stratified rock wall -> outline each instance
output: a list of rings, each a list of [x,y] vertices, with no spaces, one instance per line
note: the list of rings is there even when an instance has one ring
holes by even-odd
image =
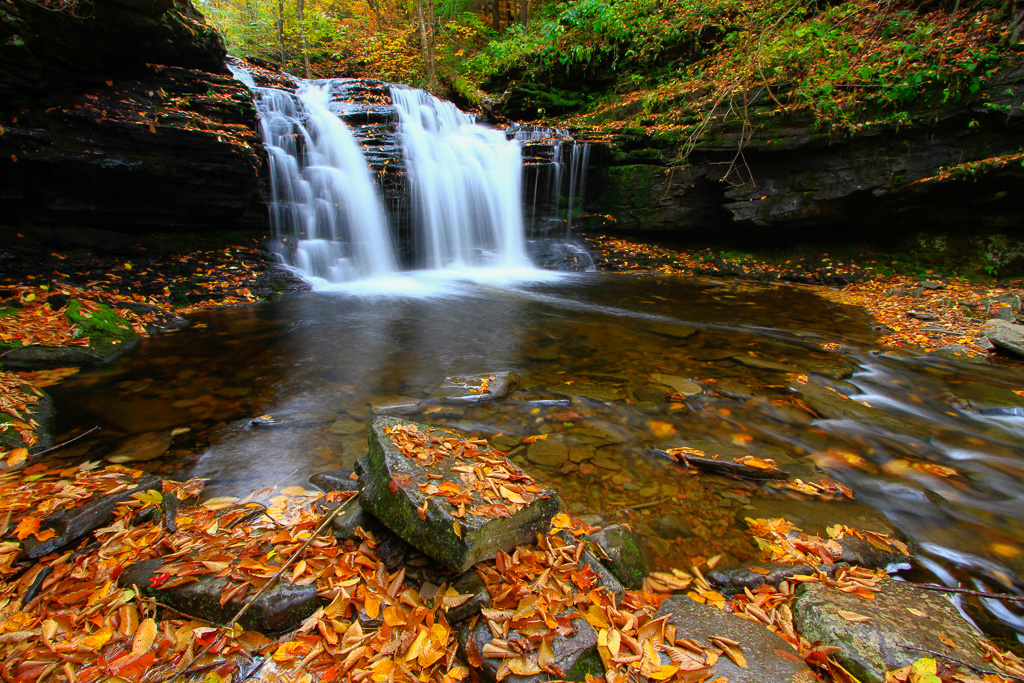
[[[133,234],[266,229],[267,213],[261,189],[265,182],[265,154],[259,142],[256,114],[248,89],[229,75],[222,39],[187,0],[71,0],[60,5],[22,0],[9,0],[0,10],[0,197],[4,209],[0,219],[8,247],[16,234],[59,248],[104,246],[102,235],[112,231]]]
[[[711,121],[702,132],[684,163],[679,161],[679,150],[686,142],[678,131],[627,130],[613,136],[596,156],[588,185],[588,210],[592,215],[591,226],[609,230],[654,230],[711,238],[759,234],[773,241],[813,231],[847,228],[866,232],[972,230],[1019,232],[1024,224],[1024,149],[1021,144],[1024,127],[1024,67],[1007,70],[969,102],[951,104],[939,111],[915,113],[915,124],[899,127],[878,125],[856,134],[824,131],[808,121],[774,111],[775,104],[765,94],[750,103],[748,120],[756,125],[746,130],[736,116]]]

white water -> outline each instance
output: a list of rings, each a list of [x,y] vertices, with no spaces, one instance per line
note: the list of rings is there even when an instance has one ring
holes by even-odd
[[[478,267],[509,269],[532,268],[526,252],[521,203],[522,159],[520,146],[501,131],[475,124],[474,119],[451,104],[418,90],[393,86],[390,92],[400,120],[399,130],[413,197],[417,258],[427,269],[460,269]]]
[[[575,213],[581,208],[580,203],[586,193],[586,182],[590,151],[590,143],[575,141],[567,129],[525,126],[510,130],[513,139],[521,143],[542,142],[552,147],[551,161],[534,173],[534,182],[528,200],[530,207],[530,222],[536,232],[539,228],[550,236],[561,238],[571,238]],[[540,224],[552,218],[558,221],[561,227],[554,231],[543,230]],[[567,205],[563,219],[561,203],[564,186],[566,193]]]
[[[250,75],[235,71],[254,91],[260,118],[261,134],[270,159],[271,181],[271,222],[277,236],[274,247],[279,258],[316,286],[387,276],[397,271],[386,219],[379,196],[361,149],[348,128],[329,108],[331,81],[302,81],[296,94],[277,89],[256,87]]]

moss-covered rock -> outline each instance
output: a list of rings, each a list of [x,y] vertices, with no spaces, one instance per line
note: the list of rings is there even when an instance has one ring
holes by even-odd
[[[453,570],[463,572],[479,561],[494,558],[497,554],[534,541],[537,534],[546,532],[559,505],[554,490],[538,488],[527,474],[492,448],[453,432],[390,417],[378,417],[369,428],[369,452],[359,467],[360,504],[399,537]],[[482,469],[483,465],[510,473],[509,485],[515,487],[522,485],[533,490],[506,497],[472,487],[474,467]],[[425,460],[415,459],[404,452],[393,436],[398,428],[418,433],[426,441],[419,451],[429,453]],[[461,508],[448,502],[445,496],[430,492],[444,485],[467,501]],[[526,504],[511,503],[513,497],[520,497]]]
[[[586,537],[586,540],[598,549],[596,553],[601,561],[626,588],[639,591],[648,572],[645,558],[637,535],[622,525],[614,524]]]

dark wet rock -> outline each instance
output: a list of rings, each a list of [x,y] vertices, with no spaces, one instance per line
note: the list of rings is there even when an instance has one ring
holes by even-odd
[[[317,472],[312,475],[308,478],[308,483],[325,492],[338,491],[354,491],[358,490],[358,482],[357,478],[353,478],[354,471],[346,469],[331,469]]]
[[[844,380],[850,377],[854,374],[855,370],[854,366],[844,361],[836,359],[827,359],[805,358],[798,361],[799,366],[804,372],[821,375],[836,380]]]
[[[451,569],[463,572],[479,561],[492,558],[502,551],[510,551],[517,546],[532,543],[538,533],[544,533],[549,528],[551,519],[559,507],[554,490],[542,490],[533,502],[510,517],[487,518],[467,513],[465,518],[458,520],[452,516],[453,507],[440,497],[428,497],[419,487],[429,473],[441,475],[447,481],[461,484],[458,475],[444,466],[449,458],[429,470],[399,452],[386,430],[400,424],[409,424],[398,418],[381,416],[371,424],[369,452],[360,475],[360,502],[364,507],[401,538]],[[449,436],[458,435],[418,423],[420,433]],[[426,519],[421,519],[416,511],[426,504]],[[494,453],[490,446],[481,446],[481,451]],[[508,463],[510,469],[519,470],[514,464]]]
[[[982,653],[976,642],[982,635],[961,616],[946,596],[890,579],[884,579],[878,586],[883,589],[870,601],[820,583],[808,583],[801,586],[793,606],[795,622],[798,632],[809,640],[841,648],[834,656],[846,669],[865,683],[883,683],[886,671],[909,665],[924,657],[934,657],[942,663],[942,657],[924,652],[918,648],[947,653],[974,666],[989,669],[982,659]],[[851,621],[843,616],[840,611],[862,615],[871,619],[862,623]],[[939,636],[944,636],[956,644],[955,650],[946,646]]]
[[[717,474],[745,479],[758,480],[785,480],[790,478],[790,474],[778,468],[769,469],[752,466],[729,460],[722,460],[692,455],[683,455],[678,457],[680,463],[689,468],[694,468]],[[655,451],[659,456],[673,458],[666,451]]]
[[[733,359],[746,366],[759,369],[788,373],[800,373],[801,369],[793,365],[753,356],[737,356]]]
[[[1024,407],[1024,397],[1017,394],[1011,389],[978,382],[963,382],[952,385],[957,395],[965,399],[972,408],[979,410],[994,408],[1001,408]]]
[[[672,539],[679,537],[690,537],[694,536],[693,526],[689,520],[682,515],[675,513],[670,513],[663,516],[656,518],[649,523],[649,528],[656,534],[664,538]]]
[[[102,350],[90,347],[62,347],[28,346],[11,349],[3,355],[4,366],[14,369],[40,369],[101,364],[133,349],[139,342],[138,338],[122,345]]]
[[[796,390],[817,414],[826,419],[843,420],[853,420],[870,424],[892,432],[905,434],[926,442],[932,436],[927,429],[917,426],[877,408],[859,402],[821,385],[809,382],[805,384],[795,383],[789,386]]]
[[[161,573],[164,562],[161,557],[133,564],[125,569],[118,578],[118,584],[125,588],[135,586],[144,594],[185,614],[207,621],[227,624],[252,596],[234,597],[221,606],[220,597],[230,580],[212,574],[199,576],[198,580],[170,588],[154,587],[151,582]],[[244,628],[270,634],[288,631],[298,626],[321,606],[322,600],[318,597],[315,585],[297,586],[283,578],[257,599],[238,622]]]
[[[267,428],[277,426],[281,424],[272,415],[262,415],[250,420],[249,426],[256,428]]]
[[[519,375],[511,370],[477,375],[446,377],[444,381],[430,391],[431,398],[454,402],[463,402],[468,403],[489,401],[503,398],[517,387],[520,379]],[[481,390],[485,382],[487,387]]]
[[[570,636],[556,636],[551,644],[554,655],[554,665],[566,672],[571,672],[579,660],[585,655],[595,650],[597,645],[597,635],[593,628],[582,617],[572,620],[574,631]],[[478,651],[482,651],[483,647],[492,642],[493,638],[490,628],[484,620],[479,620],[473,628],[464,628],[460,634],[460,647],[465,654],[468,640],[472,640]],[[562,680],[577,681],[583,678],[557,677],[543,672],[532,676],[519,676],[512,673],[501,680],[511,683],[540,683],[548,681]],[[496,681],[498,671],[502,663],[501,659],[484,657],[480,671],[487,681]],[[536,663],[536,651],[530,657]],[[511,640],[514,636],[514,631],[509,634]]]
[[[360,434],[365,433],[367,426],[367,422],[347,417],[341,417],[332,422],[328,430],[332,434],[339,435]]]
[[[336,515],[330,524],[333,535],[340,540],[355,540],[359,537],[356,530],[360,529],[377,534],[384,529],[383,524],[363,508],[358,497],[342,504],[345,508]]]
[[[562,436],[552,435],[545,439],[540,439],[528,445],[526,457],[531,463],[549,467],[556,467],[566,462],[570,456],[569,448]]]
[[[992,319],[987,322],[983,330],[984,336],[994,345],[996,352],[1001,352],[1016,358],[1024,358],[1024,325],[1014,324],[1000,319]]]
[[[752,590],[763,585],[770,585],[777,588],[785,580],[794,575],[812,575],[817,571],[821,571],[830,576],[834,575],[837,570],[850,566],[844,563],[813,566],[805,564],[777,564],[764,563],[756,565],[745,565],[715,569],[705,573],[707,580],[721,592],[726,595],[741,593],[745,588]],[[753,567],[767,571],[753,571]]]
[[[622,399],[622,396],[615,390],[607,386],[582,382],[573,382],[573,383],[555,388],[555,390],[565,394],[600,402],[614,402]]]
[[[942,282],[928,281],[921,281],[920,284],[924,289],[931,290],[938,290],[943,289],[947,286]]]
[[[127,302],[122,305],[140,316],[152,316],[152,320],[146,322],[146,332],[152,334],[164,333],[182,329],[190,325],[189,321],[173,312],[156,306],[134,302]]]
[[[934,321],[939,317],[933,312],[921,310],[912,310],[907,312],[908,316],[915,319],[925,321]]]
[[[407,414],[417,412],[420,408],[420,399],[414,397],[404,396],[384,396],[373,399],[370,403],[370,411],[375,414]]]
[[[461,595],[470,595],[470,599],[457,606],[446,611],[446,617],[449,623],[453,624],[467,619],[479,613],[481,608],[491,606],[491,600],[490,595],[483,581],[475,571],[470,571],[463,574],[452,583],[452,588]]]
[[[691,380],[677,376],[657,373],[650,376],[650,381],[655,384],[662,385],[683,396],[695,396],[703,393],[703,387],[699,384]]]
[[[47,394],[41,391],[38,402],[27,410],[27,418],[35,421],[38,425],[35,431],[37,439],[36,444],[30,451],[36,452],[53,447],[54,441],[53,435],[55,416],[54,400]],[[10,428],[0,431],[0,449],[11,449],[25,447],[20,434],[14,428]],[[0,426],[15,421],[14,417],[0,411]]]
[[[697,332],[697,328],[691,325],[672,323],[654,323],[643,328],[647,331],[660,335],[681,339],[689,338]]]
[[[170,432],[155,432],[146,434],[138,435],[120,444],[114,453],[104,458],[109,462],[120,464],[136,462],[147,462],[163,456],[171,447],[173,440]]]
[[[129,488],[116,494],[97,496],[85,503],[69,510],[60,510],[49,515],[40,524],[40,530],[53,529],[57,535],[45,541],[39,541],[32,535],[22,542],[23,555],[29,559],[36,559],[72,544],[84,538],[93,531],[112,522],[114,518],[114,511],[117,505],[130,499],[133,494],[145,491],[158,491],[162,489],[162,479],[151,475],[144,475],[129,484]]]
[[[806,533],[827,538],[827,527],[837,524],[846,525],[859,531],[870,531],[889,535],[903,541],[903,535],[892,522],[881,512],[869,505],[858,501],[840,500],[831,501],[768,497],[758,497],[751,500],[752,510],[743,510],[736,517],[742,524],[744,517],[757,518],[775,518],[782,517],[790,521]]]
[[[897,547],[883,548],[871,543],[867,540],[853,536],[845,536],[837,540],[844,550],[839,560],[850,564],[865,567],[882,569],[899,567],[908,568],[913,556]]]
[[[268,299],[273,297],[304,292],[313,289],[310,284],[299,277],[292,271],[280,265],[275,265],[258,275],[255,281],[250,287],[253,295],[262,299]]]
[[[945,358],[952,360],[973,360],[971,352],[965,346],[958,344],[951,344],[936,349],[929,355]]]
[[[647,564],[637,535],[622,525],[614,524],[584,538],[592,547],[596,546],[594,553],[619,581],[625,588],[639,591],[648,572]]]
[[[691,355],[695,360],[706,362],[712,362],[733,359],[739,355],[735,350],[707,348],[709,349],[700,349],[692,352]]]
[[[727,397],[737,399],[744,400],[752,398],[755,394],[755,390],[748,385],[738,381],[726,378],[718,381],[710,385],[711,389],[720,394]]]
[[[565,272],[583,272],[596,270],[593,258],[587,250],[584,243],[577,241],[567,241],[552,239],[538,239],[527,242],[528,253],[534,264],[541,268]]]
[[[740,647],[749,668],[741,668],[726,657],[720,657],[714,667],[712,675],[725,677],[731,683],[785,683],[796,680],[812,681],[816,678],[793,648],[779,636],[762,626],[740,618],[709,605],[699,603],[685,596],[672,596],[663,601],[656,615],[656,619],[669,614],[668,623],[676,626],[679,637],[691,638],[707,645],[711,645],[710,636],[730,638],[741,643]]]

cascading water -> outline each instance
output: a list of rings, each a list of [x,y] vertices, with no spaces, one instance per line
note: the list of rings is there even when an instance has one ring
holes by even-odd
[[[526,252],[521,204],[522,160],[520,145],[508,140],[503,132],[475,124],[474,118],[460,111],[451,103],[440,100],[422,91],[392,86],[391,95],[399,116],[401,143],[412,187],[417,236],[417,256],[421,266],[432,269],[479,267],[519,268],[532,267]]]
[[[509,135],[523,146],[529,148],[541,148],[545,150],[544,158],[533,158],[533,181],[524,200],[530,208],[530,225],[534,233],[564,239],[571,236],[575,213],[579,209],[586,192],[586,183],[590,152],[590,144],[573,139],[568,130],[545,127],[522,126],[509,130]],[[564,192],[567,205],[563,216],[562,201]]]
[[[272,224],[277,235],[274,250],[285,264],[298,269],[307,278],[315,282],[337,283],[360,279],[384,277],[397,271],[386,219],[376,187],[359,146],[346,125],[328,108],[333,81],[301,81],[295,94],[280,89],[256,87],[250,75],[236,69],[235,74],[254,90],[262,135],[270,160],[272,199],[270,206]]]

